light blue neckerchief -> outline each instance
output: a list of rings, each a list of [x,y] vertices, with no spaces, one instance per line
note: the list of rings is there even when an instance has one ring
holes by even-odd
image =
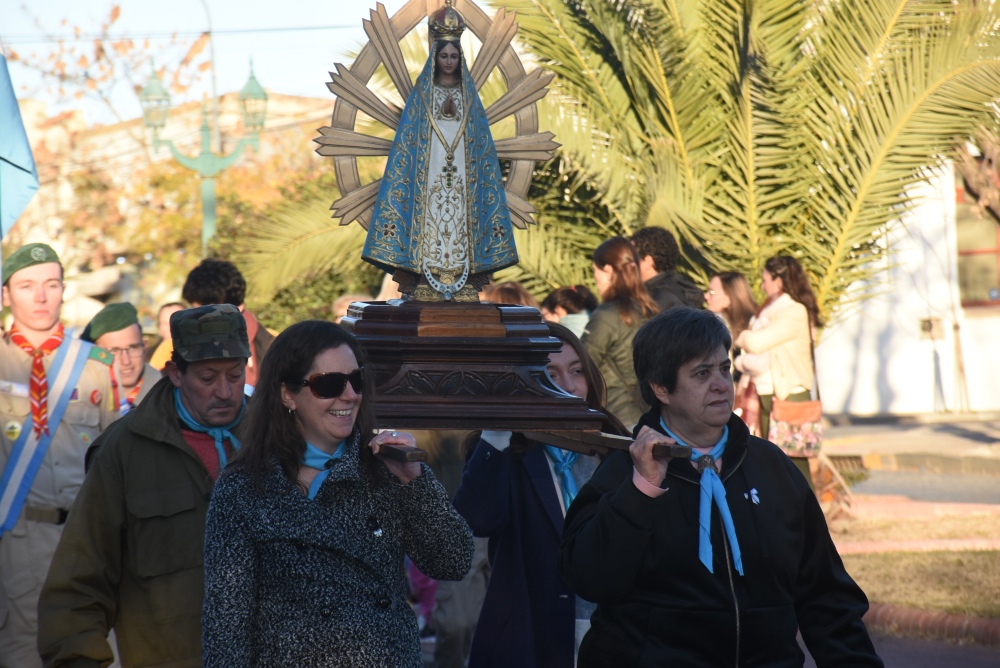
[[[220,471],[226,467],[228,460],[223,442],[225,438],[229,439],[235,451],[240,449],[240,444],[238,440],[230,431],[238,424],[243,417],[246,405],[246,397],[244,396],[240,411],[235,420],[226,425],[217,427],[207,427],[202,425],[195,420],[183,404],[179,389],[175,387],[174,392],[175,406],[179,417],[190,430],[201,433],[206,433],[215,439],[215,446],[219,459]]]
[[[578,491],[576,482],[572,476],[571,467],[578,457],[578,453],[563,450],[550,445],[542,445],[543,449],[552,459],[554,463],[554,469],[558,476],[560,483],[560,488],[565,509],[568,510]]]
[[[731,514],[726,501],[726,494],[723,484],[716,471],[715,462],[723,455],[728,440],[729,430],[726,424],[721,438],[707,455],[702,454],[692,448],[691,459],[698,462],[701,475],[700,485],[701,491],[699,511],[699,560],[714,574],[713,565],[710,522],[712,501],[714,500],[719,510],[731,549],[736,570],[742,577],[743,573],[741,554]],[[677,441],[681,445],[688,445],[669,430],[661,416],[660,424],[666,434]]]
[[[303,466],[315,469],[320,471],[313,480],[308,491],[308,499],[314,500],[322,484],[330,473],[333,463],[342,457],[345,447],[345,441],[341,441],[334,453],[330,454],[313,445],[307,441],[305,451],[302,462]]]

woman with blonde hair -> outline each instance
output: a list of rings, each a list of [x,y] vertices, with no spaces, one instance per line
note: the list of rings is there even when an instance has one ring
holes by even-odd
[[[593,255],[593,272],[602,302],[593,313],[581,338],[605,379],[608,391],[607,408],[625,425],[630,428],[648,408],[640,395],[633,367],[631,346],[633,337],[643,323],[658,312],[658,307],[649,295],[643,283],[639,268],[639,259],[633,246],[625,237],[615,236],[598,246]]]

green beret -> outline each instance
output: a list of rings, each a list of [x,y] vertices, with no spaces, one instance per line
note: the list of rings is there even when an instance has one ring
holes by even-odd
[[[42,243],[31,243],[16,249],[3,263],[2,272],[2,284],[6,285],[13,274],[22,269],[40,264],[53,262],[61,265],[58,255],[50,246]]]
[[[131,303],[111,303],[104,307],[87,325],[80,337],[83,341],[94,342],[106,333],[120,331],[132,325],[139,325],[137,311]]]
[[[213,359],[234,358],[247,358],[251,357],[246,324],[243,314],[234,306],[229,304],[215,304],[177,311],[170,316],[170,328],[174,352],[187,362],[194,362]]]

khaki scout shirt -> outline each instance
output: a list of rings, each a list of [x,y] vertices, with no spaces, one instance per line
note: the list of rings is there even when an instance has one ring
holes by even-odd
[[[118,417],[113,395],[109,365],[90,358],[86,363],[60,423],[48,426],[55,431],[41,466],[26,499],[26,505],[39,507],[69,509],[84,479],[84,457],[89,447],[99,434]],[[32,358],[19,347],[3,338],[0,342],[0,470],[5,467],[14,445],[31,414],[29,392]],[[56,355],[50,354],[43,357],[47,372]],[[48,402],[50,415],[58,397],[49,395]],[[23,520],[13,531],[14,535],[24,531]]]

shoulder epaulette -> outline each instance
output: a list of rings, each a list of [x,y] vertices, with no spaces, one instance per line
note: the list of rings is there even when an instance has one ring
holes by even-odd
[[[95,360],[109,366],[113,364],[114,356],[106,350],[95,345],[93,345],[88,355],[88,359]]]

